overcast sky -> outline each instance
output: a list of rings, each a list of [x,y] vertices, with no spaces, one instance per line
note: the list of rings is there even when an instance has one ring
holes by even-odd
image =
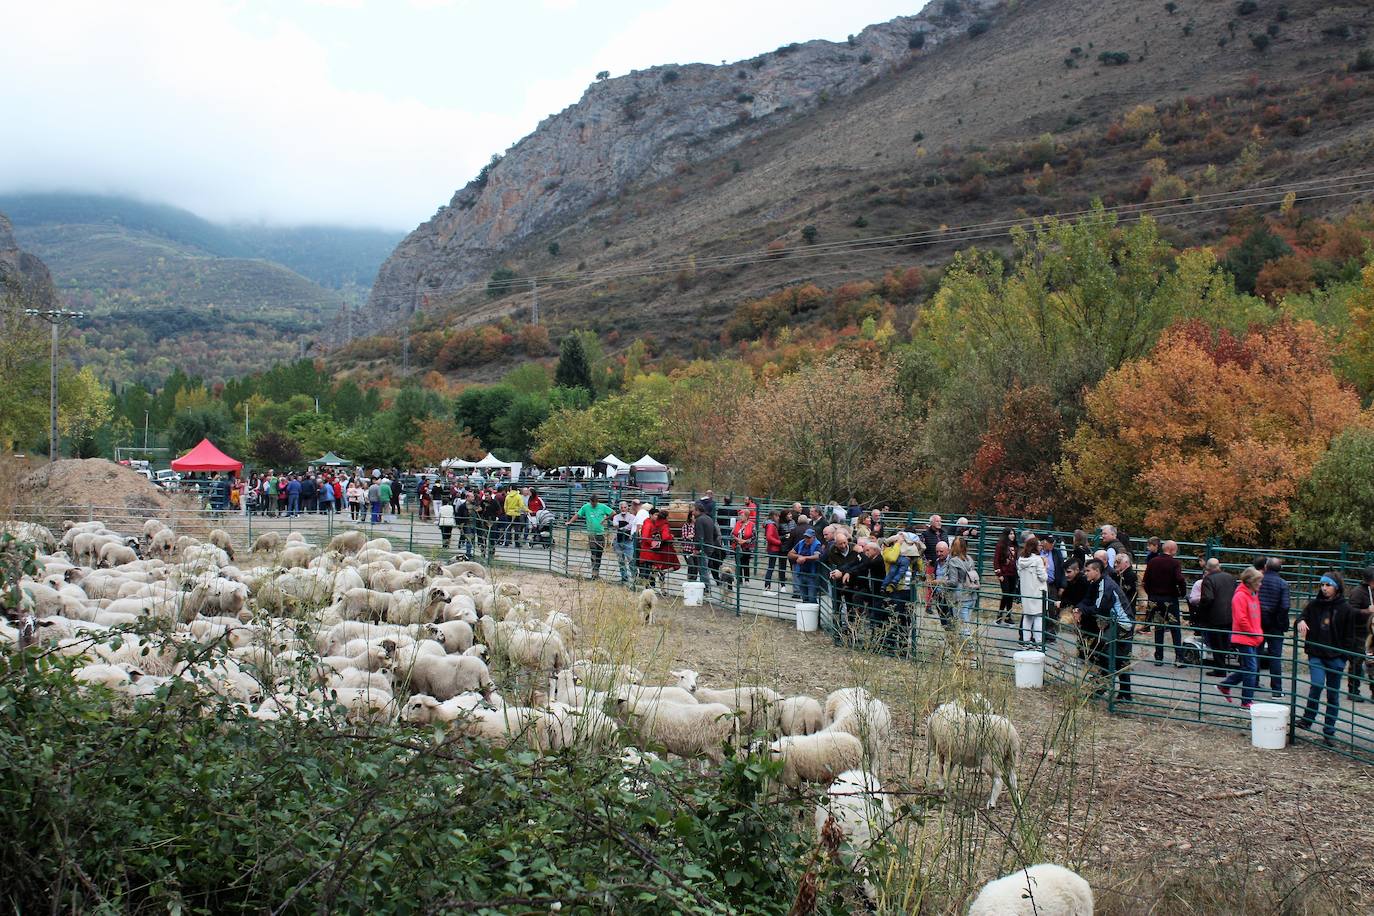
[[[69,190],[122,193],[182,206],[214,220],[245,219],[284,223],[337,223],[409,229],[433,214],[488,159],[534,129],[541,119],[575,102],[600,69],[617,75],[656,64],[735,61],[795,40],[842,39],[870,24],[919,11],[925,0],[316,0],[40,0],[11,6],[5,16],[0,76],[6,99],[0,119],[0,191]]]

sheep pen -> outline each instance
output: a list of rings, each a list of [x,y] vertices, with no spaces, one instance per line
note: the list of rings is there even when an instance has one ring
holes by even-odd
[[[1374,836],[1361,824],[1374,794],[1358,765],[1302,748],[1264,758],[1264,767],[1232,735],[1107,714],[1067,690],[1014,691],[1002,672],[975,670],[951,659],[940,665],[910,663],[836,645],[822,634],[799,634],[787,623],[661,601],[647,623],[636,593],[601,584],[495,567],[490,582],[507,590],[487,603],[504,622],[545,620],[551,611],[569,615],[578,628],[568,649],[586,672],[631,671],[648,687],[678,683],[670,672],[691,668],[716,689],[764,685],[783,697],[815,697],[859,686],[891,710],[891,730],[872,764],[895,814],[860,871],[828,848],[811,821],[828,785],[787,786],[763,749],[742,739],[718,763],[674,759],[622,721],[613,743],[550,739],[568,716],[550,690],[550,672],[494,644],[488,656],[495,694],[470,700],[503,723],[502,741],[467,736],[485,729],[448,727],[444,716],[412,721],[388,651],[434,642],[426,625],[357,621],[338,631],[337,658],[385,671],[396,692],[378,691],[377,680],[319,664],[333,590],[282,603],[280,617],[265,612],[273,577],[250,576],[250,562],[240,557],[251,598],[237,618],[202,610],[196,636],[175,614],[139,621],[107,663],[89,671],[55,648],[61,636],[24,655],[0,653],[5,793],[34,800],[4,813],[6,874],[43,875],[56,899],[134,909],[146,901],[223,911],[231,870],[260,882],[273,907],[382,909],[403,894],[417,910],[789,912],[801,886],[819,889],[807,912],[861,912],[867,887],[879,912],[959,912],[988,881],[1036,862],[1059,862],[1090,881],[1100,913],[1267,911],[1284,897],[1302,902],[1295,912],[1327,912],[1368,904],[1371,883],[1361,850]],[[1022,734],[1019,803],[983,810],[988,788],[974,773],[955,772],[948,799],[926,780],[925,720],[941,703],[979,697]],[[1304,799],[1320,796],[1348,829],[1337,838],[1302,828]],[[148,882],[132,892],[93,850],[116,849],[121,873]],[[661,760],[626,771],[626,747],[652,749]],[[349,558],[310,552],[339,583]],[[127,786],[147,784],[132,820]],[[586,693],[612,695],[615,683],[587,681]],[[446,702],[461,723],[464,693]],[[1260,825],[1283,824],[1279,836],[1264,837]],[[23,881],[5,892],[20,903]],[[1198,861],[1206,861],[1207,882],[1198,880]],[[481,591],[470,579],[450,587]]]

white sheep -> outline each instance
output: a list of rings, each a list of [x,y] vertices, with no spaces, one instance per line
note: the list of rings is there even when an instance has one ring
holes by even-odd
[[[722,703],[740,712],[742,716],[741,729],[748,734],[757,731],[771,731],[776,729],[781,698],[777,692],[767,687],[748,685],[724,689],[714,689],[699,685],[697,672],[691,669],[669,671],[669,675],[676,678],[678,687],[689,692],[701,703]]]
[[[1094,909],[1094,898],[1090,885],[1078,874],[1059,865],[1043,863],[1034,865],[988,883],[981,891],[968,912],[968,916],[1092,916]]]
[[[495,689],[488,668],[480,658],[460,655],[432,655],[418,651],[413,647],[397,647],[393,645],[387,650],[392,662],[393,677],[398,685],[407,686],[413,692],[426,693],[442,701],[465,692],[490,693]]]
[[[308,545],[302,544],[293,544],[283,548],[278,555],[278,564],[284,568],[307,568],[314,555],[314,549]]]
[[[220,529],[216,528],[211,530],[207,537],[208,542],[221,549],[230,561],[234,560],[235,556],[235,551],[232,540],[228,533]]]
[[[360,531],[353,530],[342,532],[336,535],[329,541],[327,549],[343,554],[357,554],[363,547],[366,542],[365,535]]]
[[[723,749],[726,744],[737,745],[740,735],[738,718],[733,709],[722,704],[679,704],[668,702],[654,702],[623,695],[616,700],[618,715],[627,721],[632,720],[640,734],[663,747],[670,753],[685,758],[705,757],[718,764],[725,758]]]
[[[475,657],[485,659],[488,653],[488,647],[480,643],[476,643],[461,653],[463,656]]]
[[[570,668],[578,675],[581,683],[596,687],[607,687],[622,684],[639,684],[643,679],[643,674],[638,668],[628,665],[597,662],[582,659],[574,662]]]
[[[489,576],[485,567],[479,563],[472,561],[461,561],[455,563],[443,565],[442,569],[445,575],[454,578],[465,576],[474,576],[484,580]]]
[[[815,734],[823,728],[823,710],[819,701],[809,696],[798,695],[785,698],[779,702],[779,725],[782,734],[791,736]]]
[[[571,660],[570,654],[559,635],[554,631],[539,632],[523,629],[516,629],[509,634],[505,643],[505,650],[508,658],[512,663],[528,670],[553,674],[567,666]]]
[[[165,528],[155,532],[148,540],[148,551],[151,556],[166,558],[170,558],[175,551],[175,536],[173,530]]]
[[[619,732],[619,725],[601,709],[594,706],[576,707],[561,703],[552,703],[545,715],[546,748],[554,750],[580,745],[601,748],[614,746]]]
[[[96,663],[77,668],[73,673],[73,678],[82,685],[99,686],[113,690],[121,688],[131,683],[130,671],[123,667],[109,664]]]
[[[674,703],[682,705],[691,705],[700,703],[697,696],[690,692],[679,687],[670,685],[652,685],[624,684],[617,687],[616,694],[617,698],[623,697],[635,701]]]
[[[871,767],[876,769],[885,759],[893,728],[891,712],[887,705],[874,697],[861,687],[837,690],[828,695],[824,709],[825,730],[850,734],[861,739],[868,753]]]
[[[785,785],[796,787],[803,782],[826,784],[832,783],[841,773],[862,767],[864,753],[863,743],[855,736],[841,732],[822,731],[812,735],[782,737],[769,744],[769,757],[783,762],[783,767],[780,779]]]
[[[134,562],[139,558],[135,548],[126,544],[107,542],[99,547],[99,560],[98,565],[103,568],[108,568]]]
[[[856,768],[840,774],[828,788],[825,799],[816,806],[815,819],[818,835],[822,832],[827,821],[833,820],[849,850],[862,857],[881,839],[894,822],[894,809],[879,780],[871,773]],[[876,891],[867,879],[868,866],[860,861],[855,869],[865,876],[864,891],[870,900],[876,900]]]
[[[446,652],[451,653],[462,653],[474,645],[474,636],[472,628],[469,624],[461,620],[451,620],[438,623],[432,623],[425,626],[426,631],[430,634],[432,639],[443,645]]]
[[[1019,736],[1013,724],[1003,716],[965,711],[957,702],[952,701],[937,708],[928,719],[926,725],[928,756],[926,771],[928,775],[932,763],[938,763],[936,787],[943,790],[951,767],[977,768],[993,777],[992,791],[986,807],[994,808],[1002,790],[1004,778],[1014,798],[1017,793],[1016,768],[1019,762],[1020,745]]]
[[[389,694],[393,692],[393,683],[389,669],[384,666],[374,671],[369,671],[356,668],[348,668],[335,674],[328,679],[327,686],[334,687],[363,688],[385,692]]]
[[[395,710],[395,701],[392,695],[383,691],[365,688],[329,687],[321,690],[312,691],[308,698],[318,703],[334,703],[343,707],[347,721],[361,721],[384,722],[391,720]]]
[[[280,533],[275,531],[269,531],[258,536],[255,540],[251,549],[251,553],[268,553],[275,552],[281,544],[282,539]]]
[[[657,593],[651,588],[645,588],[640,593],[637,604],[640,616],[644,624],[651,625],[654,621],[654,616],[658,601]]]

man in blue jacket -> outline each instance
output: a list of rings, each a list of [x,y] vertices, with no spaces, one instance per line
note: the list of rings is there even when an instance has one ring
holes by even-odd
[[[1108,691],[1113,677],[1119,681],[1120,689],[1117,699],[1127,703],[1133,699],[1129,669],[1132,654],[1134,619],[1119,585],[1105,573],[1105,566],[1100,559],[1088,560],[1084,573],[1088,583],[1088,594],[1079,605],[1075,617],[1080,626],[1083,638],[1093,640],[1093,661],[1108,675],[1108,687],[1095,693],[1104,694]]]
[[[1291,594],[1289,585],[1281,575],[1283,560],[1277,557],[1269,557],[1265,564],[1264,574],[1258,592],[1264,641],[1259,650],[1261,670],[1267,666],[1270,677],[1272,695],[1279,698],[1282,694],[1282,659],[1284,652],[1284,640],[1291,627]]]

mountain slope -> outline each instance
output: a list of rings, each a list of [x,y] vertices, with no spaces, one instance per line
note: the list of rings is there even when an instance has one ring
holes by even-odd
[[[664,65],[591,84],[579,102],[552,116],[458,192],[435,216],[406,238],[380,270],[369,301],[369,316],[379,322],[423,307],[427,299],[477,279],[503,251],[541,231],[555,229],[623,191],[633,183],[661,179],[681,169],[744,146],[828,103],[851,95],[967,29],[993,0],[965,0],[956,14],[898,18],[866,29],[842,45],[822,40],[787,46],[729,65]]]
[[[276,227],[242,224],[220,226],[178,208],[115,197],[71,194],[0,195],[0,208],[9,208],[18,240],[50,264],[63,299],[91,316],[80,326],[76,355],[110,379],[157,379],[177,365],[203,365],[208,378],[222,378],[267,367],[300,354],[302,345],[337,343],[347,330],[335,321],[344,305],[362,302],[376,267],[400,233],[327,227]]]
[[[863,252],[806,258],[805,226],[818,244],[1084,208],[1096,196],[1112,205],[1149,200],[1148,177],[1180,182],[1185,197],[1265,183],[1341,174],[1374,164],[1369,74],[1346,73],[1369,36],[1374,12],[1363,2],[1259,4],[1256,12],[1240,17],[1236,4],[1158,5],[1115,0],[1027,0],[983,12],[988,28],[952,32],[865,88],[770,129],[725,153],[682,164],[666,177],[647,175],[546,226],[517,204],[521,187],[507,188],[508,205],[488,215],[497,232],[481,253],[462,248],[472,220],[450,206],[408,238],[380,273],[371,305],[384,318],[427,296],[431,314],[419,324],[472,324],[527,312],[531,296],[522,290],[492,302],[484,293],[485,276],[500,263],[519,273],[561,278],[540,292],[545,322],[617,330],[625,340],[647,332],[686,350],[710,343],[739,302],[809,278],[830,285],[948,257],[952,244],[923,249],[886,245]],[[1184,239],[1217,238],[1232,214],[1218,213],[1170,220]],[[778,259],[723,270],[701,270],[710,257],[763,252],[782,245]],[[1129,111],[1143,104],[1160,110],[1157,131],[1121,130]],[[552,134],[565,111],[523,141],[490,173],[493,182],[520,149]],[[1345,206],[1347,198],[1312,203],[1314,213]],[[630,276],[579,281],[609,267]],[[583,176],[566,175],[552,196]],[[631,275],[637,265],[656,271],[650,276]],[[1049,164],[1054,180],[1039,181]]]

